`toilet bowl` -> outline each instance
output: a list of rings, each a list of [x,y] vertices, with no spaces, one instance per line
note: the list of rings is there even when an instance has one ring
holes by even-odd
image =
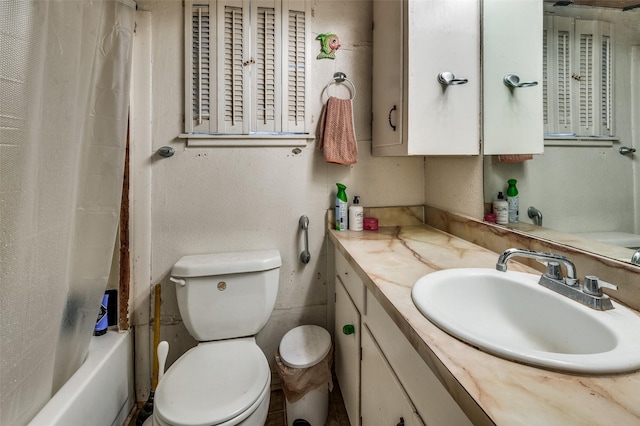
[[[157,388],[154,400],[154,417],[157,421],[157,425],[181,426],[194,425],[263,425],[267,415],[270,389],[270,370],[267,360],[253,338],[227,340],[226,341],[201,343],[188,351],[176,361],[163,377]]]
[[[274,306],[277,291],[281,261],[277,249],[256,252],[208,254],[182,257],[172,268],[171,281],[175,282],[179,308],[186,328],[200,343],[182,355],[162,376],[155,391],[152,424],[158,426],[264,426],[268,413],[271,377],[268,361],[253,336],[264,327]]]

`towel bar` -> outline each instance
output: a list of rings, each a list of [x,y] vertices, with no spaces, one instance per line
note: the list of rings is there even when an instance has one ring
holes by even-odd
[[[346,82],[350,85],[351,99],[352,101],[356,95],[356,88],[353,82],[348,79],[345,73],[341,72],[336,72],[331,80],[327,84],[324,90],[328,97],[328,91],[331,84],[338,83],[342,83]]]

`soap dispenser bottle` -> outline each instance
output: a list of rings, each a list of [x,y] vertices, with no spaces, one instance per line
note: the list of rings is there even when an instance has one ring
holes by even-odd
[[[339,231],[343,231],[348,229],[348,200],[346,192],[346,186],[340,183],[336,183],[338,190],[336,197],[335,214],[335,229]]]
[[[496,217],[496,223],[503,225],[508,224],[509,220],[508,219],[508,204],[504,197],[503,193],[499,192],[496,198],[493,203],[493,212]]]
[[[358,231],[363,231],[363,207],[359,205],[359,196],[354,196],[353,203],[349,208],[349,219],[348,223],[349,227],[349,230]]]
[[[516,187],[517,179],[509,179],[508,182],[507,194],[508,212],[508,223],[515,223],[519,221],[519,199],[518,190]]]

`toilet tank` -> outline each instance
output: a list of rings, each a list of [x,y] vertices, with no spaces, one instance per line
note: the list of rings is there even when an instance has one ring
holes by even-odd
[[[263,250],[260,251],[220,253],[184,256],[176,262],[171,271],[171,281],[176,282],[176,295],[182,319],[187,329],[193,337],[199,341],[207,341],[255,335],[264,327],[273,309],[277,295],[281,258],[278,250]]]

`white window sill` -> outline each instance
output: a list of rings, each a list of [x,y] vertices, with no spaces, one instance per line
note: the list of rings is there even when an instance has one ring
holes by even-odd
[[[248,148],[263,147],[304,147],[311,141],[315,139],[315,135],[307,133],[256,133],[239,135],[231,134],[194,134],[185,133],[178,135],[178,138],[187,140],[187,147],[244,147]]]
[[[612,147],[614,142],[618,142],[619,138],[615,136],[582,136],[560,135],[550,135],[544,134],[544,146],[558,146],[581,147]]]

